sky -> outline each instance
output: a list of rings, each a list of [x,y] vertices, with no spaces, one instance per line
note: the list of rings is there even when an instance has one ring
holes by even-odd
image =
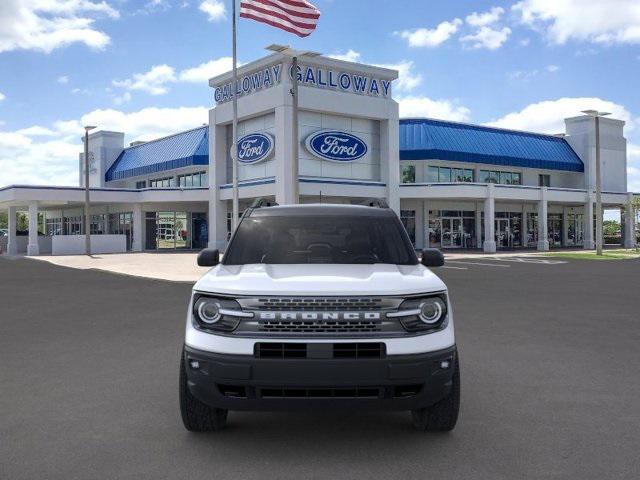
[[[629,189],[640,193],[640,0],[394,0],[314,0],[322,14],[316,32],[304,39],[243,18],[239,23],[239,62],[248,62],[267,54],[265,47],[274,42],[350,60],[396,68],[401,73],[393,88],[402,116],[430,117],[548,133],[564,132],[563,119],[586,109],[606,110],[627,123]],[[94,124],[105,130],[125,131],[125,142],[150,139],[205,124],[214,98],[206,80],[231,68],[231,0],[0,0],[0,184],[78,185],[77,164],[84,124]]]

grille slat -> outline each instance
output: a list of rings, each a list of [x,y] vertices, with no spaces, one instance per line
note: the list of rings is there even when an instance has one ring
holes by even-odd
[[[263,388],[258,390],[259,394],[262,398],[379,398],[382,389],[377,387],[359,387],[330,388]]]
[[[383,298],[351,297],[320,297],[316,298],[308,297],[286,297],[276,298],[258,298],[256,307],[261,310],[294,311],[352,311],[373,309],[380,308],[383,303]]]
[[[386,355],[385,343],[336,343],[327,345],[332,351],[332,358],[349,359],[375,359],[384,358]],[[307,358],[307,344],[303,343],[280,343],[260,342],[255,344],[254,350],[256,358],[289,359],[298,359]]]
[[[345,320],[337,321],[315,320],[261,320],[258,324],[261,331],[279,333],[360,333],[377,332],[381,331],[382,324],[380,320]]]

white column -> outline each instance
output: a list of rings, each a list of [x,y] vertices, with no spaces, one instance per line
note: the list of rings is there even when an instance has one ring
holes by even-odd
[[[475,224],[476,244],[477,248],[482,248],[482,208],[480,203],[475,203]]]
[[[595,249],[594,232],[594,204],[593,199],[588,193],[587,200],[584,206],[584,243],[583,248],[589,250]]]
[[[380,123],[380,145],[381,167],[382,168],[381,177],[387,185],[387,200],[389,207],[399,215],[400,213],[400,199],[399,194],[400,186],[399,141],[399,123],[397,110],[398,106],[394,103],[396,110],[393,119],[382,121]]]
[[[11,205],[8,209],[8,236],[7,253],[10,255],[17,255],[17,241],[16,237],[17,219],[17,207]]]
[[[487,187],[487,197],[484,202],[484,228],[485,240],[483,246],[484,253],[496,253],[495,230],[495,211],[494,188],[493,184],[489,184]]]
[[[548,208],[547,201],[547,187],[542,187],[540,191],[540,199],[538,203],[538,238],[537,249],[540,251],[549,251],[549,246],[547,224],[547,212]]]
[[[293,155],[291,147],[292,143],[292,122],[293,110],[290,104],[291,98],[285,100],[288,104],[275,107],[275,155],[276,169],[275,182],[276,202],[281,205],[289,204],[293,203]]]
[[[633,202],[633,194],[629,192],[628,196],[627,203],[625,207],[625,226],[624,233],[625,231],[624,244],[624,248],[635,248],[636,244],[635,231],[635,214],[632,202]]]
[[[220,185],[227,184],[227,168],[226,161],[229,157],[230,146],[227,147],[226,127],[223,125],[216,125],[215,109],[210,114],[209,159],[210,157],[209,172],[209,201],[208,224],[208,248],[217,249],[224,252],[227,242],[227,213],[231,209],[228,201],[220,199]],[[224,159],[220,161],[212,159]]]
[[[569,228],[568,211],[567,207],[563,207],[563,240],[562,238],[563,245],[565,248],[568,244]]]
[[[28,217],[29,225],[28,240],[27,251],[27,255],[31,256],[35,256],[39,255],[38,232],[38,206],[36,202],[29,204]]]
[[[429,248],[429,240],[430,242],[429,233],[429,207],[427,199],[422,200],[423,224],[422,236],[423,240],[423,244],[424,248]]]
[[[143,251],[143,226],[144,218],[141,203],[133,204],[133,232],[132,247],[132,251],[137,252]]]

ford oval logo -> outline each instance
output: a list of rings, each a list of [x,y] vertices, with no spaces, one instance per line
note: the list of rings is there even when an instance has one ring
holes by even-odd
[[[368,149],[366,143],[362,140],[354,135],[348,133],[337,131],[324,131],[314,133],[307,138],[306,143],[307,149],[314,155],[322,159],[337,162],[351,162],[360,159],[366,154]]]
[[[255,133],[241,137],[238,141],[238,161],[245,164],[253,164],[267,159],[272,155],[274,148],[274,141],[272,135],[261,133]]]

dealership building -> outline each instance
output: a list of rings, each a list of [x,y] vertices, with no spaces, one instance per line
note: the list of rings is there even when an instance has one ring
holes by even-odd
[[[299,82],[298,148],[299,176],[294,178],[292,75],[291,58],[276,53],[238,68],[238,163],[240,212],[261,196],[282,204],[293,203],[297,181],[301,203],[361,203],[373,197],[382,198],[399,214],[416,248],[477,249],[489,252],[504,249],[529,248],[543,250],[560,247],[594,248],[594,222],[596,135],[594,117],[580,116],[565,119],[565,133],[548,135],[422,118],[401,119],[391,91],[398,71],[318,56],[302,56],[297,74]],[[89,166],[93,253],[200,249],[208,246],[224,249],[229,238],[233,195],[231,151],[234,88],[230,72],[210,80],[215,106],[209,111],[209,124],[160,139],[124,146],[125,133],[99,130],[89,136]],[[17,185],[0,188],[0,209],[9,211],[9,229],[0,246],[9,253],[44,254],[83,253],[84,155],[79,156],[79,187]],[[603,203],[606,209],[619,209],[622,214],[622,242],[627,248],[634,245],[633,193],[627,192],[627,144],[621,119],[601,118],[600,127]],[[17,231],[17,212],[28,212],[29,233]]]

